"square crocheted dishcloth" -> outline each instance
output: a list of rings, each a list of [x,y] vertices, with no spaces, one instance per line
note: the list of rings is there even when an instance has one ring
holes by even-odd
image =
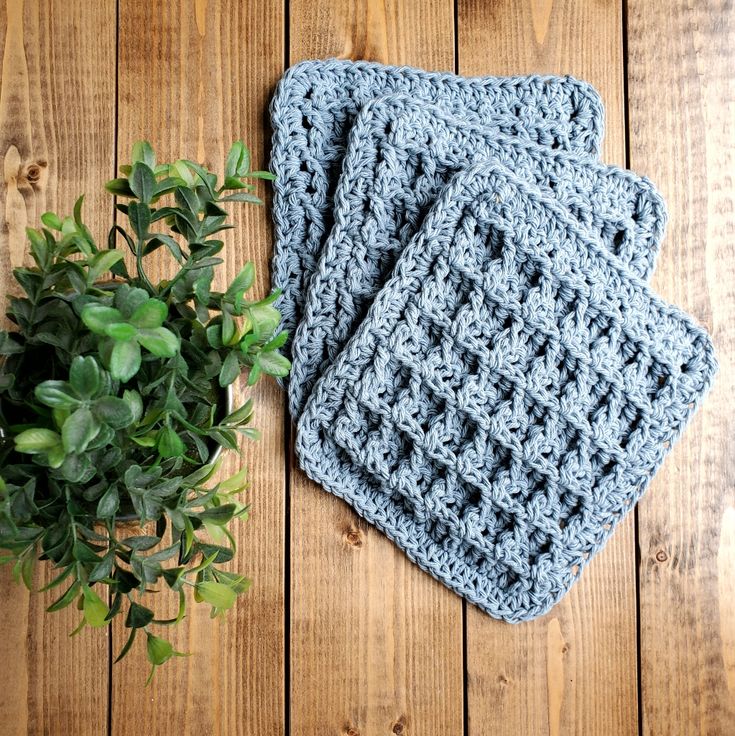
[[[278,84],[270,108],[273,133],[271,167],[275,174],[273,208],[275,239],[272,273],[273,284],[284,291],[278,305],[290,335],[301,317],[307,284],[331,227],[331,198],[341,167],[347,135],[355,115],[366,102],[383,95],[404,92],[419,101],[433,102],[467,120],[471,115],[508,133],[523,135],[542,144],[597,155],[603,133],[603,108],[598,94],[589,84],[567,77],[542,76],[466,78],[405,67],[384,66],[376,63],[329,60],[301,62],[288,70]]]
[[[558,601],[642,494],[712,381],[717,366],[708,334],[677,308],[666,304],[539,187],[523,182],[501,165],[488,161],[457,175],[442,193],[348,345],[317,384],[298,425],[296,450],[304,471],[384,532],[424,569],[493,616],[515,622],[540,616]]]
[[[605,166],[584,155],[555,150],[443,113],[439,108],[402,96],[392,96],[367,103],[353,125],[334,201],[334,225],[312,276],[303,313],[292,343],[293,364],[289,389],[289,408],[294,419],[299,416],[318,376],[332,362],[363,318],[369,304],[389,274],[399,254],[418,229],[424,215],[450,177],[474,161],[491,157],[554,195],[575,218],[601,237],[606,246],[642,277],[650,276],[664,231],[666,218],[664,202],[649,181],[616,167]]]

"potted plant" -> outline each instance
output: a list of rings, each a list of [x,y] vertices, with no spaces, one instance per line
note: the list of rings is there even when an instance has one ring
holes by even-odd
[[[218,291],[214,282],[224,242],[217,235],[229,227],[225,202],[260,202],[248,180],[274,178],[268,172],[251,171],[248,149],[239,141],[229,150],[222,184],[214,173],[187,159],[159,165],[148,142],[135,144],[131,162],[106,188],[119,199],[116,208],[128,224],[113,224],[106,249],[100,249],[82,219],[82,197],[77,201],[72,218],[44,213],[42,230],[27,230],[34,266],[14,269],[14,276],[26,296],[10,298],[7,314],[13,329],[0,332],[0,557],[30,589],[35,560],[49,560],[56,574],[44,589],[59,588],[59,597],[47,610],[54,612],[75,603],[81,612],[80,626],[104,627],[120,615],[131,632],[117,660],[125,655],[142,629],[153,669],[179,653],[154,630],[179,623],[186,613],[188,587],[196,600],[210,604],[213,617],[227,610],[249,586],[248,578],[222,567],[233,558],[236,546],[228,525],[248,515],[239,493],[245,488],[245,470],[227,479],[218,478],[219,449],[238,450],[238,435],[254,438],[252,400],[233,410],[228,389],[244,369],[250,387],[264,374],[285,377],[291,365],[278,351],[286,339],[275,304],[278,292],[258,301],[245,298],[256,277],[252,263],[246,264],[227,287]],[[179,597],[178,615],[167,620],[156,616],[152,590],[167,587]],[[154,281],[145,268],[151,253],[167,251],[174,267],[169,279]]]

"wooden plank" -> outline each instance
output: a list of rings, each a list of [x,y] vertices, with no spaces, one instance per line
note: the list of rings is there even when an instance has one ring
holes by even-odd
[[[113,668],[112,732],[118,736],[129,734],[280,734],[284,732],[284,509],[285,470],[283,395],[273,382],[264,381],[254,392],[257,426],[264,432],[261,442],[245,444],[242,459],[231,459],[225,473],[245,464],[250,470],[252,518],[235,528],[239,551],[232,566],[254,579],[254,586],[222,622],[209,620],[207,607],[195,604],[174,638],[176,646],[195,655],[162,666],[149,689],[143,687],[146,667],[144,647],[135,646],[132,656]],[[162,159],[185,156],[200,161],[221,172],[230,143],[241,137],[253,150],[254,164],[262,168],[268,165],[264,110],[271,89],[282,70],[284,25],[282,2],[277,0],[243,3],[209,1],[152,3],[141,0],[120,1],[119,158],[126,161],[134,139],[148,137]],[[263,294],[268,287],[271,234],[267,209],[237,205],[231,209],[237,229],[226,234],[224,277],[231,279],[248,259],[255,262],[258,272],[257,290]],[[121,646],[123,631],[115,631],[116,650]]]
[[[735,390],[735,247],[735,184],[735,14],[720,4],[633,0],[628,3],[630,151],[631,166],[654,179],[667,200],[671,220],[653,283],[659,293],[695,316],[713,334],[721,369],[712,393],[659,474],[639,509],[642,695],[643,734],[735,734],[735,486],[732,469],[733,394]]]
[[[86,220],[92,231],[104,239],[113,209],[102,187],[113,170],[115,34],[115,0],[93,3],[70,1],[64,7],[30,0],[11,0],[0,7],[0,155],[4,174],[0,191],[0,291],[17,293],[10,270],[24,262],[26,245],[24,227],[37,225],[42,212],[51,209],[70,215],[76,196],[86,191]],[[44,609],[59,595],[58,591],[28,596],[3,567],[0,573],[0,618],[3,622],[3,634],[0,638],[0,729],[8,736],[25,734],[101,734],[106,730],[108,697],[107,632],[88,629],[72,640],[67,635],[79,623],[80,613],[74,609],[47,615]],[[40,565],[34,578],[37,588],[52,578],[48,567]]]
[[[634,562],[634,520],[632,515],[624,521],[605,550],[593,561],[573,591],[543,619],[516,626],[495,622],[470,605],[467,609],[468,693],[469,734],[578,733],[587,735],[630,734],[637,733],[636,650],[636,612]],[[603,97],[607,115],[603,160],[620,164],[625,162],[623,75],[622,5],[618,2],[587,3],[583,0],[485,3],[480,0],[458,0],[458,41],[459,71],[464,74],[515,74],[535,72],[573,74],[594,84]]]
[[[357,517],[344,503],[326,493],[299,472],[294,459],[291,477],[291,719],[293,736],[400,734],[456,735],[462,732],[462,627],[461,600],[409,562],[383,535]],[[301,0],[290,2],[290,63],[307,58],[348,57],[414,65],[431,69],[453,69],[453,4],[449,1],[332,2],[328,4]]]

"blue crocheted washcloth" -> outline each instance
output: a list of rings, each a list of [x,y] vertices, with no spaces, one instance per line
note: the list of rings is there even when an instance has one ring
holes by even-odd
[[[542,615],[565,593],[642,494],[711,383],[717,367],[710,338],[690,317],[656,297],[646,284],[573,219],[553,197],[494,162],[484,162],[459,173],[444,190],[349,343],[315,387],[298,425],[297,454],[306,473],[383,531],[421,567],[495,617],[515,622]]]
[[[279,83],[270,107],[273,132],[271,168],[278,178],[274,184],[273,216],[275,225],[275,239],[272,280],[284,292],[278,304],[290,336],[301,317],[306,287],[331,226],[331,198],[339,175],[348,131],[357,112],[365,103],[381,95],[403,92],[420,101],[439,103],[446,111],[492,123],[507,133],[520,134],[546,145],[597,155],[603,131],[603,109],[598,93],[588,84],[569,77],[532,76],[501,78],[494,77],[467,79],[448,74],[362,62],[331,60],[303,62],[289,69]]]
[[[302,318],[295,333],[292,348],[293,364],[289,389],[289,406],[293,417],[298,418],[317,378],[337,355],[356,328],[402,250],[419,227],[426,212],[453,174],[479,159],[491,157],[553,194],[575,218],[601,237],[604,244],[644,278],[651,273],[663,234],[666,218],[664,201],[647,180],[615,167],[605,166],[584,155],[554,149],[452,116],[434,106],[402,96],[390,96],[366,104],[353,125],[338,187],[334,199],[334,225],[310,282]]]

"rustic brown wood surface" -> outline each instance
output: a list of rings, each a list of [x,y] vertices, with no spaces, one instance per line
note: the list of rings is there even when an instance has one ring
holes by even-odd
[[[96,3],[74,2],[52,4],[27,0],[0,4],[0,159],[4,171],[0,196],[0,294],[17,293],[11,282],[10,269],[24,263],[26,226],[36,226],[42,213],[51,209],[70,213],[77,195],[86,191],[85,210],[89,226],[102,233],[112,214],[111,200],[103,193],[104,182],[112,175],[115,125],[115,0]],[[9,568],[0,569],[0,732],[5,736],[32,734],[101,734],[107,729],[108,701],[108,632],[86,630],[72,639],[67,635],[76,627],[82,614],[70,608],[51,616],[43,612],[60,594],[59,590],[30,595],[12,581]],[[53,577],[46,565],[36,569],[35,586],[41,587]]]
[[[639,508],[642,731],[645,735],[674,734],[716,734],[724,736],[735,733],[735,487],[733,394],[735,390],[735,16],[732,6],[676,1],[653,6],[642,0],[630,2],[628,19],[629,63],[630,164],[656,181],[668,203],[670,218],[667,237],[653,281],[656,291],[693,314],[712,333],[721,367],[717,382],[703,408],[665,464]]]
[[[68,638],[77,613],[43,614],[49,596],[27,595],[2,571],[0,601],[0,735],[205,734],[248,736],[423,736],[509,734],[564,736],[735,734],[735,476],[732,458],[735,339],[735,15],[730,4],[658,0],[520,0],[338,0],[248,0],[96,1],[6,0],[0,3],[0,153],[4,171],[0,203],[0,287],[11,290],[10,269],[23,260],[23,228],[47,209],[70,210],[77,192],[86,192],[87,220],[101,237],[113,213],[102,186],[137,138],[148,137],[162,157],[187,155],[217,168],[234,138],[248,141],[258,166],[266,166],[268,154],[267,100],[284,67],[305,58],[345,56],[476,74],[569,73],[590,80],[602,94],[607,112],[604,160],[629,166],[653,179],[667,199],[671,219],[653,285],[662,295],[695,315],[714,335],[721,367],[716,388],[660,473],[636,515],[631,514],[567,599],[535,623],[513,626],[494,622],[413,566],[385,538],[297,471],[282,395],[273,383],[255,391],[262,442],[245,446],[244,460],[251,472],[253,514],[238,530],[237,568],[256,583],[224,621],[211,622],[203,606],[193,606],[174,643],[195,656],[168,663],[144,689],[147,665],[140,647],[119,665],[110,665],[125,636],[122,627]],[[227,276],[249,259],[258,265],[260,291],[267,290],[272,235],[266,208],[234,208],[238,227],[227,241]]]

